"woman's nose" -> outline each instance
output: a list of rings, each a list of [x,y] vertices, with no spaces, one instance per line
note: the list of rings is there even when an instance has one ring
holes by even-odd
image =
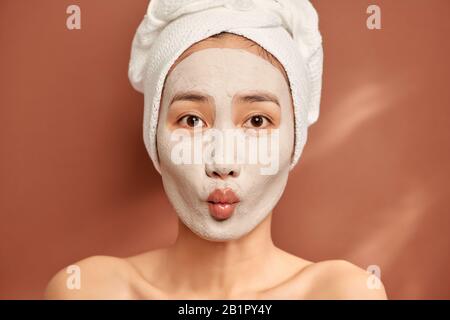
[[[216,164],[206,164],[205,169],[207,176],[213,178],[225,179],[231,177],[238,177],[240,173],[240,165],[234,164],[222,164],[224,165]]]

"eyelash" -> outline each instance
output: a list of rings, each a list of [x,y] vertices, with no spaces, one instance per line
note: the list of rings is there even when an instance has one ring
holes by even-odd
[[[176,122],[177,124],[181,124],[181,123],[184,119],[188,119],[188,117],[194,117],[196,118],[204,124],[200,127],[206,127],[207,125],[206,121],[203,120],[199,115],[195,114],[186,114],[181,116],[180,116]],[[252,118],[256,117],[260,117],[266,120],[270,125],[274,125],[274,121],[269,117],[262,114],[256,113],[247,117],[247,119],[242,123],[244,124],[251,120]],[[183,125],[183,126],[191,128],[196,128],[190,126],[186,124],[187,125]],[[261,127],[257,127],[251,126],[251,128],[255,128],[257,129]]]
[[[244,124],[250,120],[254,117],[258,117],[258,116],[264,119],[269,122],[269,124],[273,125],[274,123],[274,121],[269,117],[262,114],[256,113],[254,114],[253,114],[248,117],[247,118],[244,122]],[[257,129],[260,127],[251,127],[253,128],[257,128]]]
[[[176,122],[178,124],[180,124],[181,123],[183,119],[187,119],[189,117],[194,117],[196,118],[203,123],[203,126],[201,127],[205,127],[207,126],[206,121],[203,120],[199,115],[195,114],[187,114],[180,116]],[[184,126],[190,128],[195,128],[188,125]]]

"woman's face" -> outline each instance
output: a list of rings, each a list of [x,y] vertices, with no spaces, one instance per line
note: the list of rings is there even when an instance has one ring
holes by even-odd
[[[268,61],[254,53],[238,48],[206,48],[193,53],[176,65],[166,79],[157,129],[157,146],[163,183],[167,195],[182,222],[196,234],[208,240],[221,241],[240,238],[252,230],[269,215],[281,196],[287,182],[294,142],[294,123],[289,86],[282,72]]]

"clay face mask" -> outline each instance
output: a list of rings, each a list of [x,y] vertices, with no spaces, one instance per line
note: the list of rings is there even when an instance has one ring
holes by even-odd
[[[294,144],[294,123],[289,86],[281,71],[261,57],[242,49],[220,48],[208,48],[193,53],[176,65],[167,78],[162,99],[157,130],[157,147],[163,183],[167,195],[182,222],[198,235],[208,240],[221,241],[239,238],[254,229],[272,210],[281,196],[287,182]],[[207,135],[212,132],[219,133],[234,130],[241,136],[252,135],[255,142],[264,136],[257,133],[266,131],[265,136],[278,133],[277,148],[270,148],[271,152],[277,152],[277,170],[275,174],[261,175],[261,168],[268,164],[254,163],[176,163],[173,158],[173,149],[179,147],[181,139],[174,139],[174,132],[181,131],[185,138],[182,143],[192,142],[192,147],[197,137],[194,131]],[[221,142],[221,146],[229,142]],[[219,144],[212,144],[218,148]]]

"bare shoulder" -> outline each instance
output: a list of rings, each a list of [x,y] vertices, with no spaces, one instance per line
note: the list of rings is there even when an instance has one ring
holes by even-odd
[[[360,300],[382,300],[387,299],[387,295],[383,283],[373,275],[365,270],[345,260],[327,260],[320,262],[314,263],[304,269],[303,277],[311,279],[311,285],[307,295],[307,299],[337,299]]]
[[[44,295],[45,299],[126,299],[131,297],[131,289],[129,281],[130,273],[132,270],[130,265],[125,259],[108,256],[92,256],[74,263],[62,269],[53,276],[47,285]]]

